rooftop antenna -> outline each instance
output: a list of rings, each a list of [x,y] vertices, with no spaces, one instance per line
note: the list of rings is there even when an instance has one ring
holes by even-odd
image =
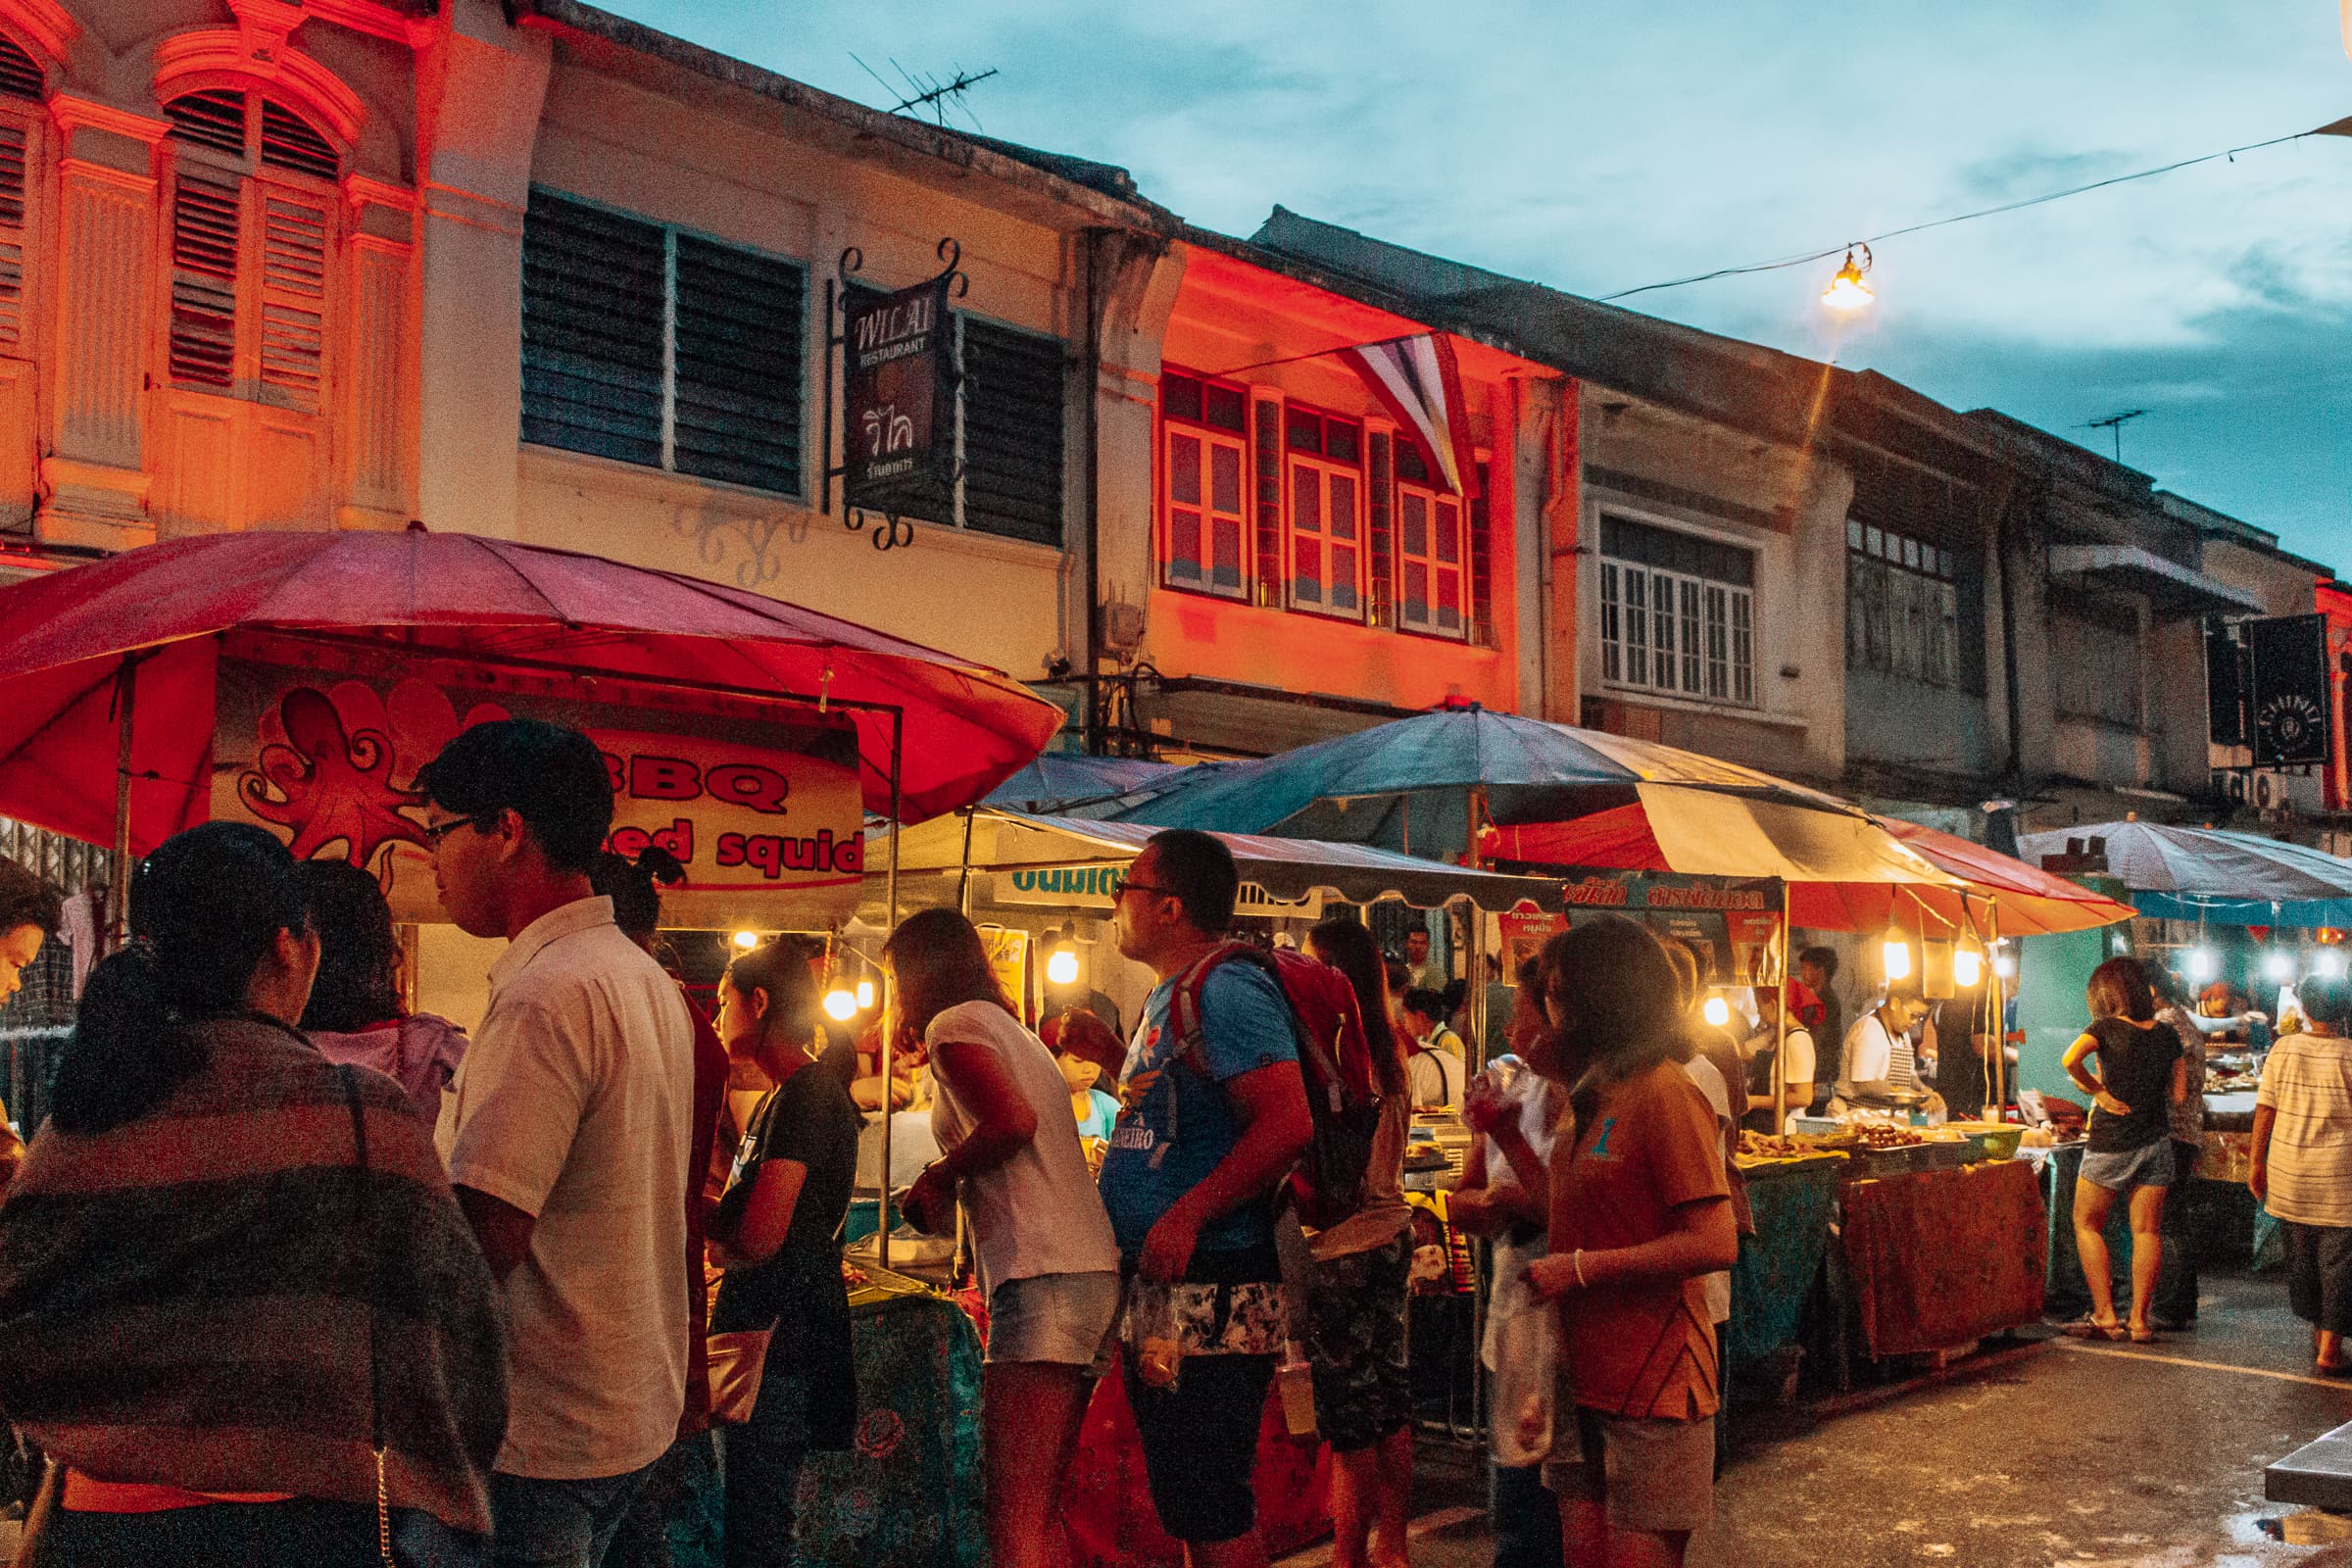
[[[938,124],[944,127],[950,108],[959,111],[977,129],[980,123],[963,100],[970,88],[1000,74],[997,68],[974,74],[957,67],[951,78],[943,82],[936,75],[918,75],[908,72],[893,58],[887,61],[906,83],[906,90],[892,84],[854,53],[850,57],[887,91],[901,96],[888,112],[894,114],[928,110]]]
[[[2144,409],[2135,409],[2086,422],[2083,428],[2108,428],[2113,436],[2115,461],[2121,464],[2121,435],[2123,424],[2145,416],[2150,412]]]

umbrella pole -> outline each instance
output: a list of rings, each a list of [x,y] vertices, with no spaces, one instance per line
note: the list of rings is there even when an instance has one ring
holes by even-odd
[[[1767,1136],[1778,1137],[1783,1135],[1787,1114],[1785,1107],[1788,1063],[1786,1051],[1788,1023],[1788,984],[1793,938],[1788,881],[1781,882],[1781,966],[1774,983],[1780,988],[1779,1004],[1776,1009],[1778,1039],[1772,1076],[1772,1105]],[[1818,1069],[1820,1051],[1816,1040],[1816,1064]]]
[[[134,715],[138,664],[142,656],[125,656],[118,680],[119,735],[116,806],[108,915],[109,951],[119,951],[127,941],[127,902],[130,877],[130,824]]]
[[[877,1214],[877,1264],[888,1271],[891,1259],[891,1180],[895,1033],[899,1016],[895,984],[887,981],[888,987],[882,1023],[881,1085],[882,1137]],[[900,919],[899,888],[900,843],[903,832],[902,810],[903,710],[891,710],[890,815],[891,824],[886,877],[888,923],[894,935]]]

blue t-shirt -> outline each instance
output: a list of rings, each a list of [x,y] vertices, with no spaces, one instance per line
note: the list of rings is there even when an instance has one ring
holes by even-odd
[[[1106,1140],[1111,1137],[1120,1108],[1117,1100],[1100,1089],[1088,1091],[1088,1111],[1077,1123],[1080,1137]]]
[[[1179,1045],[1166,1028],[1173,981],[1164,981],[1150,993],[1133,1038],[1120,1080],[1122,1110],[1101,1172],[1101,1191],[1119,1248],[1130,1258],[1139,1253],[1153,1223],[1227,1157],[1242,1131],[1221,1084],[1266,1065],[1298,1059],[1289,1005],[1273,977],[1244,961],[1229,961],[1211,971],[1202,993],[1202,1073],[1193,1064],[1170,1061]],[[1201,1229],[1197,1248],[1203,1251],[1239,1250],[1272,1243],[1271,1194],[1233,1210]]]

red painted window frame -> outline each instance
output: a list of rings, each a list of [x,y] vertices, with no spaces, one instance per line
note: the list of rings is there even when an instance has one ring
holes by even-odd
[[[1252,603],[1255,591],[1250,498],[1253,481],[1250,427],[1254,407],[1250,386],[1169,364],[1164,365],[1154,400],[1155,539],[1160,585],[1169,590],[1237,603]],[[1173,546],[1178,506],[1174,488],[1177,475],[1174,445],[1179,435],[1200,440],[1200,499],[1182,508],[1201,514],[1203,581],[1187,581],[1176,578]],[[1230,515],[1237,528],[1239,584],[1226,589],[1213,584],[1214,556],[1213,525],[1220,515],[1212,506],[1211,444],[1231,447],[1237,456],[1238,507]],[[1168,379],[1173,376],[1200,382],[1203,390],[1203,416],[1196,420],[1168,413]],[[1206,421],[1205,395],[1211,386],[1237,395],[1242,399],[1243,428],[1238,431]]]

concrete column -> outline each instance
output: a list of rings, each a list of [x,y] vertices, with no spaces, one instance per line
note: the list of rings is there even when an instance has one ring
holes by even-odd
[[[1125,665],[1144,650],[1149,629],[1143,621],[1156,576],[1154,470],[1155,409],[1163,340],[1186,266],[1182,249],[1110,242],[1099,267],[1099,286],[1102,292],[1101,360],[1096,386],[1089,389],[1096,400],[1096,561],[1093,564],[1098,662],[1104,669]]]
[[[417,514],[431,527],[512,537],[517,528],[521,327],[521,237],[535,144],[551,69],[552,42],[544,33],[508,26],[495,0],[453,0],[437,21],[438,34],[419,62],[420,197]]]
[[[1543,716],[1559,723],[1581,724],[1581,676],[1579,668],[1580,608],[1579,582],[1582,507],[1582,382],[1569,380],[1560,393],[1549,459],[1550,482],[1543,489],[1541,537],[1545,554],[1544,655],[1546,662]]]

